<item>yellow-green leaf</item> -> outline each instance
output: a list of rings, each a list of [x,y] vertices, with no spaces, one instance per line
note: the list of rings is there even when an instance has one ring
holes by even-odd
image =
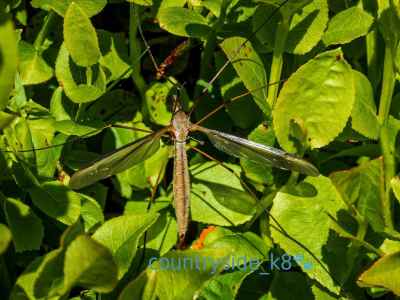
[[[68,8],[64,20],[64,36],[65,44],[72,58],[76,64],[81,66],[86,67],[96,64],[99,60],[101,56],[97,34],[89,18],[83,10],[73,1]]]

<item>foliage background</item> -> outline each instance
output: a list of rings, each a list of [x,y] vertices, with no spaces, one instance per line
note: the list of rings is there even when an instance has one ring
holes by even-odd
[[[400,180],[397,176],[399,116],[398,94],[400,6],[397,0],[299,0],[261,0],[257,1],[193,0],[96,0],[7,0],[0,3],[0,167],[0,294],[6,299],[120,299],[337,299],[393,298],[400,295],[400,248],[399,219]],[[68,188],[69,175],[100,155],[142,137],[146,133],[107,126],[115,124],[156,131],[171,120],[172,96],[176,93],[187,111],[195,105],[192,121],[199,120],[221,104],[226,105],[202,124],[207,127],[231,133],[305,157],[316,165],[322,174],[317,177],[309,177],[233,158],[195,140],[190,141],[190,147],[197,146],[225,163],[226,168],[192,150],[189,155],[192,186],[190,248],[184,251],[174,250],[177,239],[176,224],[172,203],[171,142],[166,139],[152,157],[113,177],[78,191]],[[204,269],[159,270],[161,262],[148,263],[153,256],[171,260],[204,258]],[[213,271],[212,260],[232,257],[258,260],[257,271],[233,264],[232,260]],[[290,258],[289,270],[280,262],[281,270],[271,269],[271,256]],[[166,69],[157,74],[153,60]],[[210,223],[215,226],[200,234]],[[268,277],[258,273],[272,271]]]

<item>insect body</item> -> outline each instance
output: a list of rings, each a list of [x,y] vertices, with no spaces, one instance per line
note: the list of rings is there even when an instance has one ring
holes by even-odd
[[[296,171],[311,176],[319,176],[319,171],[312,164],[303,159],[278,149],[260,144],[232,135],[214,130],[209,129],[190,122],[189,117],[185,112],[180,110],[175,113],[170,125],[160,130],[112,152],[95,161],[87,167],[78,171],[72,176],[69,184],[71,188],[76,189],[82,188],[102,179],[106,178],[123,171],[140,162],[148,158],[155,153],[160,145],[160,139],[165,133],[169,133],[174,140],[174,171],[173,188],[175,209],[178,226],[179,246],[182,247],[184,243],[189,221],[190,193],[190,182],[187,157],[185,146],[190,132],[197,131],[206,134],[215,147],[231,155],[258,163],[267,164],[283,169]]]

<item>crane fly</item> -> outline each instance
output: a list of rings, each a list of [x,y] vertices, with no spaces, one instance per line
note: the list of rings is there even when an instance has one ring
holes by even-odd
[[[190,122],[190,116],[179,108],[174,114],[170,125],[160,130],[115,150],[73,174],[68,185],[73,189],[79,189],[123,171],[147,159],[157,151],[160,145],[161,137],[169,133],[174,141],[174,160],[173,191],[175,211],[178,227],[178,247],[181,248],[184,244],[189,222],[190,192],[190,182],[186,149],[186,142],[190,133],[197,131],[205,134],[216,148],[230,155],[258,163],[268,164],[281,169],[289,170],[312,176],[319,176],[319,170],[308,161],[278,149],[253,142],[237,136],[206,128]]]

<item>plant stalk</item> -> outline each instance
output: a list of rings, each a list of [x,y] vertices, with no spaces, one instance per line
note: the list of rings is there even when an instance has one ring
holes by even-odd
[[[385,224],[389,229],[393,229],[391,193],[390,181],[395,175],[396,170],[394,153],[391,144],[389,134],[389,114],[393,93],[395,82],[394,63],[392,50],[390,45],[386,44],[385,49],[384,65],[382,83],[382,87],[379,106],[378,119],[381,126],[380,135],[380,143],[383,156],[383,172],[384,178],[383,183],[383,193],[381,193],[381,198],[383,209],[383,215]]]
[[[145,98],[145,93],[147,88],[146,83],[141,74],[141,68],[140,64],[141,50],[139,43],[136,37],[137,36],[138,28],[140,21],[139,14],[135,12],[136,8],[134,3],[130,3],[129,28],[129,54],[130,62],[132,66],[132,73],[131,77],[141,96],[142,100],[146,99]]]
[[[275,82],[279,82],[281,78],[282,69],[283,65],[283,56],[285,48],[287,38],[289,31],[290,18],[284,18],[279,24],[276,32],[274,48],[271,68],[269,81],[270,83]],[[267,102],[272,109],[276,102],[278,94],[279,85],[271,84],[273,85],[269,85],[268,90]]]
[[[53,24],[54,20],[55,20],[56,14],[54,11],[50,11],[46,17],[44,21],[43,25],[38,34],[35,40],[33,45],[36,50],[40,52],[39,53],[41,52],[41,47],[47,35],[49,30]]]

